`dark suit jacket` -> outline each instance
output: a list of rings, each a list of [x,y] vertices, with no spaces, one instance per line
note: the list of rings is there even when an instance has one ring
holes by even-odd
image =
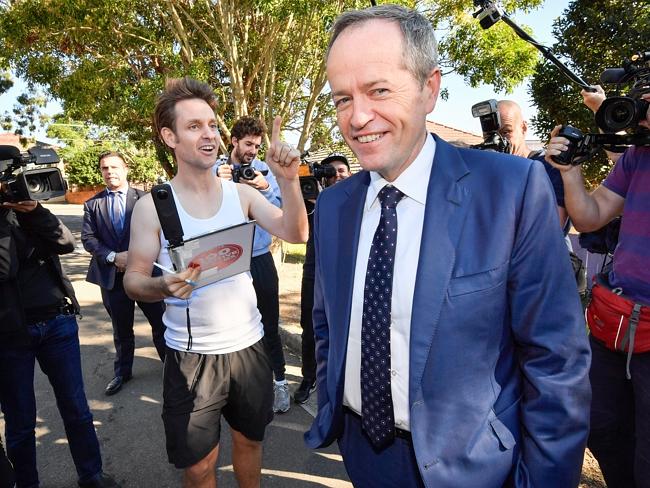
[[[84,205],[84,215],[81,237],[84,248],[93,255],[88,269],[86,280],[108,290],[113,288],[117,269],[114,265],[106,262],[106,257],[111,251],[120,252],[128,250],[130,235],[130,225],[131,215],[136,201],[147,193],[143,191],[129,187],[126,197],[126,205],[125,222],[121,235],[114,229],[110,213],[109,198],[109,192],[105,189],[86,201]]]
[[[588,377],[590,353],[577,290],[559,224],[551,187],[541,163],[517,157],[469,149],[457,149],[436,137],[436,151],[429,184],[411,318],[409,397],[411,433],[419,469],[426,486],[495,488],[500,486],[574,488],[578,485],[588,428],[590,392]],[[363,171],[324,191],[318,199],[315,217],[316,279],[313,317],[317,359],[318,414],[305,440],[310,447],[324,447],[340,436],[342,429],[342,402],[354,272],[364,202],[370,177]]]

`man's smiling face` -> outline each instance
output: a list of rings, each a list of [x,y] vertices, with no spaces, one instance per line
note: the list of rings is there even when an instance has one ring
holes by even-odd
[[[426,115],[434,109],[440,83],[439,69],[435,68],[423,86],[405,66],[403,58],[403,36],[397,23],[384,20],[371,20],[343,31],[332,45],[327,61],[327,73],[334,103],[336,107],[338,126],[344,138],[357,157],[363,169],[378,172],[389,181],[393,181],[416,157],[423,145],[426,137]]]

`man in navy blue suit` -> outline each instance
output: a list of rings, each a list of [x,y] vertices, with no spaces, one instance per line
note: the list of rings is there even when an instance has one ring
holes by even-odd
[[[527,159],[485,151],[455,148],[426,131],[426,117],[435,107],[441,79],[432,27],[420,13],[397,6],[384,5],[342,14],[335,23],[327,55],[327,74],[341,132],[364,170],[323,192],[317,202],[314,224],[316,275],[313,317],[317,363],[318,414],[305,440],[310,447],[323,447],[337,440],[348,473],[355,486],[502,487],[577,487],[588,429],[590,390],[588,380],[590,354],[575,283],[561,233],[552,190],[542,164]]]
[[[131,379],[135,345],[135,339],[133,330],[135,302],[126,295],[123,285],[124,272],[126,268],[130,235],[130,219],[135,202],[146,193],[142,190],[130,188],[127,181],[128,168],[123,156],[119,152],[108,151],[99,155],[99,165],[106,188],[87,201],[84,206],[84,217],[81,237],[84,247],[92,256],[86,280],[101,287],[102,300],[112,322],[116,355],[114,363],[114,377],[108,384],[105,391],[107,395],[115,394]],[[164,303],[159,301],[153,303],[137,302],[151,326],[153,341],[159,356],[163,361],[165,352],[164,329],[162,318],[164,311]]]

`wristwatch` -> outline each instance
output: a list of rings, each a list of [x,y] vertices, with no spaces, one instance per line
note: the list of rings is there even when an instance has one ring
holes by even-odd
[[[107,256],[106,258],[106,262],[110,264],[114,264],[116,255],[116,253],[115,251],[111,251]]]

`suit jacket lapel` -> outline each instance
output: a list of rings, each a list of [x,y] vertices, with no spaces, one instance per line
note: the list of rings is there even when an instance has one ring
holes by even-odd
[[[456,249],[468,208],[471,195],[459,181],[470,172],[455,148],[435,136],[436,148],[427,194],[427,198],[417,274],[413,300],[410,339],[409,405],[418,400],[421,393],[420,385],[425,365],[429,357],[430,348],[437,330],[441,309],[454,266]]]
[[[109,190],[105,189],[103,194],[99,201],[99,207],[102,218],[114,236],[118,236],[113,226],[112,217],[110,209],[110,195]]]
[[[335,371],[338,371],[340,376],[337,380],[340,390],[338,394],[343,395],[344,365],[346,355],[350,321],[354,278],[360,231],[367,191],[370,180],[369,173],[365,172],[361,176],[357,185],[352,185],[347,188],[348,198],[342,202],[341,206],[345,211],[339,221],[338,238],[337,266],[339,273],[336,285],[338,289],[336,295],[336,302],[333,312],[336,316],[330,323],[341,324],[342,328],[332,337],[341,342],[331,345],[336,350],[344,352],[336,358],[338,362],[335,366]]]

